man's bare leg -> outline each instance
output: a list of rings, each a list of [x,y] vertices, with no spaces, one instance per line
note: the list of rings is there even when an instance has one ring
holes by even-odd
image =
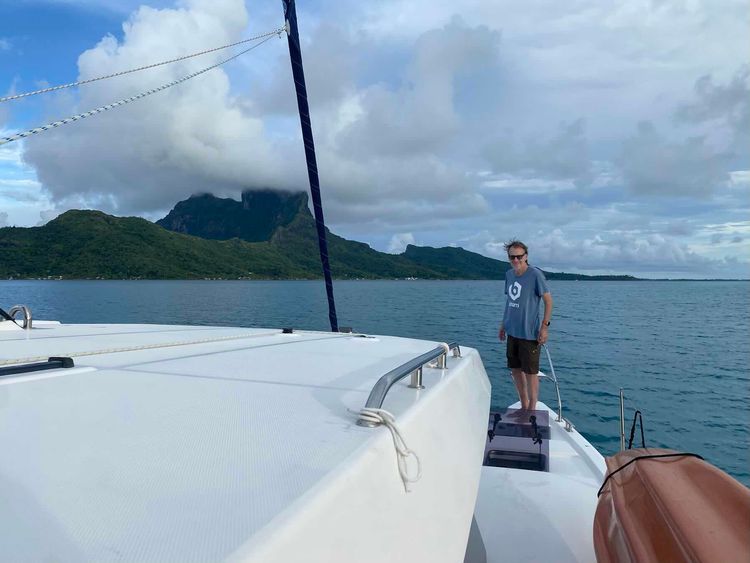
[[[528,410],[533,411],[536,409],[536,404],[538,399],[539,391],[539,379],[538,374],[525,374],[526,384],[527,389],[528,387]]]
[[[524,372],[519,368],[512,368],[511,372],[519,397],[522,409],[528,409],[529,403],[529,398],[527,392],[526,378]]]

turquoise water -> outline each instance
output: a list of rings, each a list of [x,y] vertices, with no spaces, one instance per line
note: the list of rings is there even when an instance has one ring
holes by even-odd
[[[565,414],[605,456],[619,449],[618,388],[625,389],[628,424],[636,407],[643,412],[647,445],[696,452],[750,486],[750,460],[747,452],[750,440],[750,282],[592,282],[550,281],[555,302],[549,347],[561,388]],[[29,304],[36,318],[55,319],[70,323],[111,322],[138,322],[287,327],[327,330],[327,309],[323,282],[173,281],[0,281],[0,306],[6,309],[17,303]],[[470,281],[352,281],[335,283],[339,323],[361,332],[454,341],[479,349],[493,385],[493,405],[499,408],[516,400],[514,389],[504,364],[504,347],[497,339],[497,327],[504,301],[502,282]],[[543,382],[541,396],[548,405],[555,405],[552,387]]]

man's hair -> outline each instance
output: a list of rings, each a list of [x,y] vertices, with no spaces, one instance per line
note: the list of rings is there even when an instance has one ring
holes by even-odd
[[[513,239],[509,241],[503,245],[507,254],[511,248],[520,248],[524,250],[524,253],[528,253],[528,247],[522,242],[519,240]]]

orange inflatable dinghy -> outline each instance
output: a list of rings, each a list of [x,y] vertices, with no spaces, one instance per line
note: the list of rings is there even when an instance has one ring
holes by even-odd
[[[750,490],[724,472],[692,454],[682,454],[670,450],[645,448],[623,451],[607,459],[608,476],[601,489],[594,524],[594,546],[598,563],[655,562],[750,562]]]

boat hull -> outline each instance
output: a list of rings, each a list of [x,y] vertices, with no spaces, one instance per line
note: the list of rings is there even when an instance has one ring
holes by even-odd
[[[750,556],[750,490],[724,472],[695,456],[664,449],[644,449],[626,450],[606,459],[610,475],[603,488],[597,507],[594,531],[596,556],[599,563],[619,563],[677,561],[686,562],[747,561]]]

